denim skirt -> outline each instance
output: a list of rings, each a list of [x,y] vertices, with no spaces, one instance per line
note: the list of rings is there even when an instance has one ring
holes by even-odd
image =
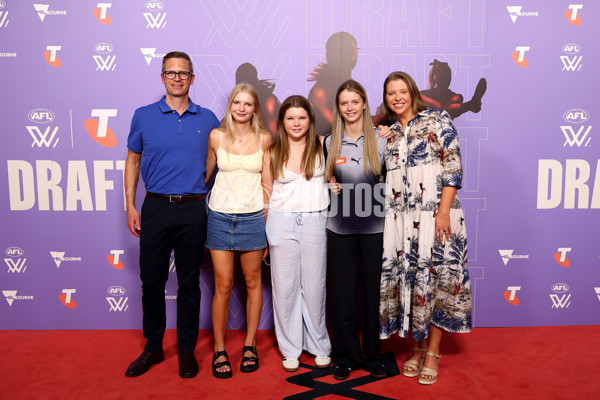
[[[265,230],[264,214],[263,210],[251,213],[230,214],[213,211],[209,209],[208,215],[207,232],[207,240],[206,244],[208,248],[214,250],[237,251],[254,251],[266,248],[267,244]]]

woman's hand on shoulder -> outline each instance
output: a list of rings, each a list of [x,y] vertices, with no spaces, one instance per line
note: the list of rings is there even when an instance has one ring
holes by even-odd
[[[376,128],[379,130],[379,136],[383,137],[389,140],[390,138],[391,140],[394,136],[393,132],[390,128],[390,127],[382,125],[380,125]]]

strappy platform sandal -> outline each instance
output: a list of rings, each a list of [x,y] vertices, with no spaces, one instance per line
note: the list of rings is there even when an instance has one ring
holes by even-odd
[[[242,359],[240,369],[240,371],[244,373],[248,373],[256,371],[259,367],[259,361],[256,346],[244,346],[242,352]],[[247,352],[251,352],[255,355],[248,357],[243,355]],[[253,364],[244,365],[245,362],[253,362]]]
[[[434,384],[437,380],[438,375],[438,371],[427,367],[423,367],[420,372],[420,375],[418,379],[418,383],[425,385],[430,385]],[[439,360],[441,359],[441,355],[429,352],[425,354],[438,358],[438,370],[439,368]],[[423,375],[431,376],[434,378],[424,378]]]
[[[404,363],[403,366],[402,372],[404,376],[412,378],[418,376],[420,372],[425,358],[425,354],[422,354],[419,360],[409,360]],[[418,351],[423,353],[427,352],[427,348],[423,348],[413,347],[413,351],[417,352]],[[407,368],[411,368],[413,370],[407,370]]]
[[[227,352],[225,350],[219,351],[214,353],[212,361],[212,372],[214,377],[221,379],[226,379],[232,377],[232,371]],[[226,357],[226,361],[220,362],[215,363],[215,360],[222,356]],[[231,369],[228,371],[218,371],[218,369],[222,367],[227,366]]]

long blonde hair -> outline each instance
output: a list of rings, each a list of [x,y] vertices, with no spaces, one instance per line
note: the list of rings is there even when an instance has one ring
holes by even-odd
[[[365,105],[362,116],[363,124],[364,146],[363,150],[364,168],[365,175],[373,174],[378,176],[381,172],[381,165],[374,126],[370,113],[370,109],[365,89],[356,81],[351,79],[346,81],[338,88],[335,99],[335,104],[330,145],[327,158],[326,167],[326,175],[328,180],[334,176],[335,165],[341,150],[342,140],[345,128],[345,123],[339,111],[339,98],[341,93],[345,90],[356,93],[361,97]]]
[[[298,95],[292,95],[283,102],[279,111],[277,122],[277,134],[276,141],[269,147],[270,157],[270,168],[272,177],[275,179],[283,175],[283,168],[289,158],[290,150],[288,135],[285,129],[283,121],[287,110],[291,108],[301,108],[305,110],[309,117],[309,128],[306,134],[306,144],[302,156],[302,167],[303,175],[306,180],[310,180],[313,176],[316,168],[321,166],[323,161],[323,149],[316,133],[314,112],[310,103],[305,97]]]
[[[225,140],[225,149],[228,154],[231,144],[235,142],[234,122],[231,112],[231,106],[237,94],[241,92],[248,93],[253,98],[254,104],[254,112],[250,121],[251,127],[255,135],[255,140],[259,141],[261,136],[265,131],[260,104],[257,92],[252,85],[246,83],[242,83],[235,86],[230,93],[227,104],[226,112],[221,125],[221,130],[225,132],[226,136],[229,140]]]

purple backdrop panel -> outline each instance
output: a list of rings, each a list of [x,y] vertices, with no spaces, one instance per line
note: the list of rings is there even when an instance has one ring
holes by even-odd
[[[160,80],[161,56],[172,50],[184,50],[192,57],[196,78],[190,94],[193,100],[223,117],[228,94],[240,77],[267,82],[279,102],[292,94],[308,95],[317,82],[309,79],[320,64],[341,65],[339,79],[351,76],[366,87],[374,115],[382,99],[382,82],[391,71],[404,70],[414,77],[421,90],[428,90],[433,64],[442,66],[433,80],[445,90],[431,98],[452,111],[460,137],[465,181],[459,195],[464,208],[469,240],[469,265],[474,291],[473,317],[476,326],[506,326],[600,324],[600,252],[597,245],[600,201],[600,161],[594,145],[600,83],[593,73],[598,69],[595,20],[600,13],[599,3],[588,0],[575,3],[532,0],[518,4],[485,0],[439,1],[246,1],[139,0],[126,2],[50,1],[40,5],[15,0],[0,0],[0,64],[5,100],[0,111],[3,141],[0,173],[3,263],[0,272],[0,329],[141,329],[141,286],[138,263],[139,244],[126,227],[123,180],[127,136],[134,109],[158,100],[165,90]],[[201,328],[211,328],[210,312],[214,279],[208,251],[201,267]],[[245,327],[245,296],[239,268],[231,300],[228,328]],[[175,328],[177,285],[173,261],[166,293],[168,327]],[[273,328],[269,268],[263,267],[264,305],[260,328]],[[343,46],[333,50],[326,43],[337,32],[346,32],[354,41],[349,54]],[[140,182],[138,207],[145,192]]]

